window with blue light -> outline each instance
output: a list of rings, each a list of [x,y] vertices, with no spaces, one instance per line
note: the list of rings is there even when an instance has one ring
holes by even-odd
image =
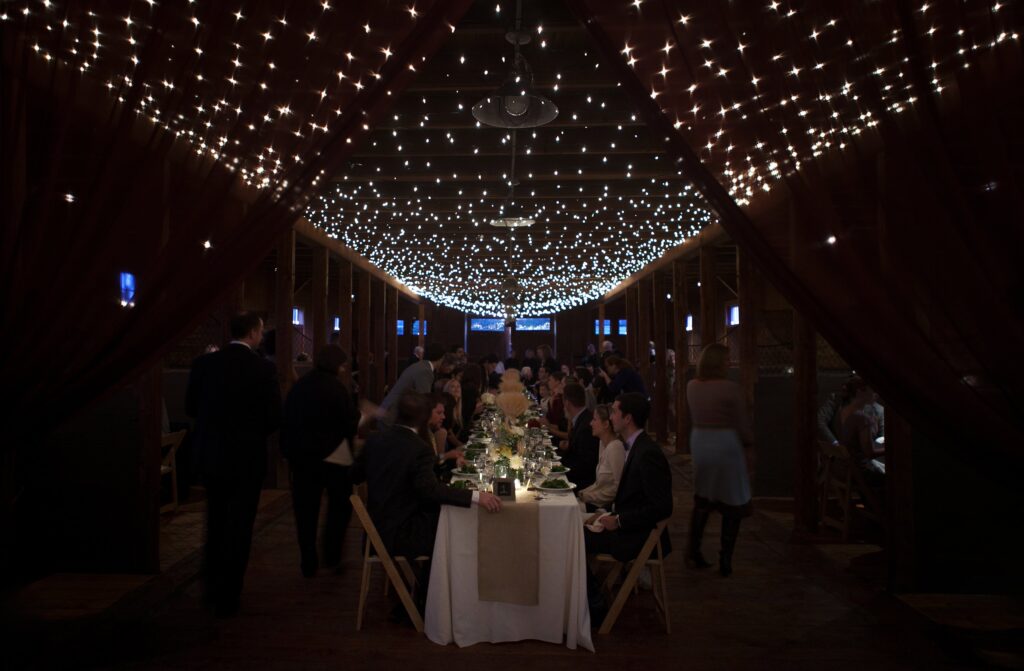
[[[611,335],[611,319],[605,319],[603,323],[603,334],[601,327],[600,320],[595,320],[594,325],[594,335]]]
[[[470,331],[475,332],[505,332],[504,319],[498,318],[479,318],[475,317],[470,319]]]
[[[136,287],[136,280],[134,274],[127,272],[120,272],[120,303],[122,307],[134,307],[134,303]]]
[[[727,308],[727,324],[730,326],[734,326],[739,325],[740,321],[739,305],[732,305]]]
[[[420,320],[413,320],[412,335],[421,335],[420,328]],[[423,320],[422,335],[427,335],[428,325],[427,320]]]
[[[339,316],[335,316],[333,319],[333,332],[340,332],[341,328],[341,322]]]
[[[551,331],[551,321],[550,317],[541,317],[539,318],[522,318],[516,320],[516,331]]]
[[[396,335],[400,336],[404,335],[405,325],[405,320],[397,320],[396,325]]]
[[[297,307],[293,307],[292,316],[292,324],[296,326],[304,326],[304,313],[301,309]]]
[[[627,324],[627,319],[619,319],[618,324],[618,335],[625,335],[628,333]]]
[[[685,332],[693,332],[693,318],[692,314],[687,314],[685,321]]]

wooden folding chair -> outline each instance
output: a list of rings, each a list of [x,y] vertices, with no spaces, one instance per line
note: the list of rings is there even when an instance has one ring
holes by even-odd
[[[170,511],[177,512],[179,504],[176,471],[176,453],[187,432],[185,429],[175,432],[162,435],[160,477],[170,475],[171,481],[171,492],[172,498],[171,502],[160,507],[160,514]]]
[[[394,588],[415,627],[418,632],[423,632],[423,621],[402,576],[408,581],[409,587],[415,587],[417,581],[407,558],[401,556],[391,557],[387,551],[379,534],[371,519],[363,501],[358,494],[352,494],[350,500],[353,508],[366,534],[356,628],[361,629],[366,600],[368,594],[372,568],[372,564],[380,564],[384,567],[387,580]],[[426,555],[413,559],[418,562],[430,560]],[[371,545],[375,553],[371,555]],[[400,566],[402,574],[398,573]]]
[[[669,521],[665,518],[650,533],[647,540],[636,558],[627,562],[629,569],[624,580],[612,602],[612,604],[599,629],[598,634],[609,634],[631,592],[635,591],[638,579],[645,566],[651,569],[653,593],[657,607],[664,622],[666,633],[671,634],[670,618],[668,610],[667,591],[664,572],[664,557],[660,539]],[[611,563],[611,569],[603,585],[604,590],[610,591],[626,566],[610,555],[598,554],[595,560],[601,563]]]

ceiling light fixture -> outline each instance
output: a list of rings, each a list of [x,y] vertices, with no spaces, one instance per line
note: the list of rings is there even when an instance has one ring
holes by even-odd
[[[521,30],[521,0],[517,0],[515,29],[508,32],[504,38],[515,47],[512,68],[507,79],[494,93],[475,104],[472,109],[473,117],[481,123],[493,127],[513,129],[538,127],[554,121],[558,114],[558,107],[548,99],[533,92],[533,77],[531,68],[520,52],[520,47],[531,42],[531,36],[528,32]]]

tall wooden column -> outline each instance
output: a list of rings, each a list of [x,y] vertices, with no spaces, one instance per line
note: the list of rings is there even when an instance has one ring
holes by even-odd
[[[667,335],[666,312],[664,308],[666,297],[669,292],[667,279],[663,273],[656,271],[653,274],[652,290],[653,312],[653,337],[656,353],[652,376],[653,386],[653,429],[661,443],[665,443],[668,435],[668,420],[669,394],[666,351],[669,346]]]
[[[817,394],[817,336],[812,324],[794,309],[793,323],[794,341],[793,359],[794,377],[794,430],[795,452],[794,485],[794,535],[816,532],[818,524],[818,495],[816,478],[818,450],[816,428]],[[798,271],[812,243],[795,209],[790,211],[790,249],[792,266]]]
[[[353,288],[352,265],[350,261],[345,259],[339,259],[337,263],[338,273],[335,307],[339,318],[340,328],[336,342],[350,357],[350,359],[355,359],[355,354],[353,350]]]
[[[424,300],[426,299],[421,299],[417,306],[417,320],[419,323],[419,333],[417,337],[417,345],[423,349],[425,346],[425,332],[423,325],[426,319],[426,310]]]
[[[353,326],[355,357],[358,369],[358,382],[361,398],[372,399],[371,390],[372,385],[370,359],[371,294],[370,287],[370,276],[365,270],[353,269],[355,288],[355,298],[354,315],[352,321]]]
[[[397,378],[397,365],[399,356],[398,349],[397,324],[398,316],[398,292],[394,286],[388,285],[385,288],[385,299],[386,309],[384,331],[386,335],[386,359],[385,382],[389,387],[393,386]]]
[[[635,315],[636,313],[636,304],[638,296],[634,285],[626,286],[624,303],[625,305],[625,313],[624,315],[627,326],[627,332],[624,345],[626,358],[631,362],[636,363],[636,339],[635,337],[637,326]]]
[[[649,275],[639,281],[637,285],[638,292],[637,309],[638,314],[636,334],[638,370],[649,395],[651,391],[651,366],[650,359],[651,321],[653,282]]]
[[[328,293],[328,282],[329,250],[314,243],[312,251],[312,294],[313,356],[327,345],[329,332]]]
[[[604,331],[604,325],[606,318],[606,306],[605,301],[603,298],[599,300],[598,307],[598,325],[596,341],[597,352],[600,354],[602,344],[607,337]]]
[[[686,386],[689,367],[689,338],[686,329],[686,317],[689,312],[688,289],[686,281],[687,265],[684,260],[678,259],[673,262],[672,270],[673,276],[673,321],[672,330],[674,337],[674,347],[676,354],[675,385],[675,413],[676,453],[684,453],[688,451],[689,428],[689,416],[686,395]]]
[[[386,319],[385,289],[386,283],[382,280],[371,278],[372,326],[371,330],[372,336],[371,343],[374,363],[371,367],[373,371],[374,378],[372,387],[373,393],[372,399],[376,402],[383,400],[383,391],[385,384],[385,370],[386,366],[385,359],[386,331],[385,327]]]
[[[293,372],[293,340],[294,328],[292,322],[292,315],[295,277],[295,251],[296,233],[290,227],[278,243],[277,254],[275,313],[275,357],[282,396],[286,395],[291,385]]]
[[[716,309],[716,286],[717,278],[715,270],[715,248],[703,244],[700,249],[699,257],[700,267],[700,322],[701,344],[702,349],[717,340],[719,316]]]
[[[761,275],[754,266],[750,255],[741,249],[737,249],[738,296],[740,317],[739,336],[740,380],[747,406],[748,413],[753,417],[755,388],[758,378],[758,355],[757,338],[761,308],[763,301],[763,287]]]

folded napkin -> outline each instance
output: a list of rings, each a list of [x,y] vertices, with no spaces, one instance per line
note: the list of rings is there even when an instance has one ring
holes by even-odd
[[[500,513],[492,514],[478,507],[478,596],[479,600],[530,606],[536,606],[539,601],[539,507],[537,501],[505,503]]]

